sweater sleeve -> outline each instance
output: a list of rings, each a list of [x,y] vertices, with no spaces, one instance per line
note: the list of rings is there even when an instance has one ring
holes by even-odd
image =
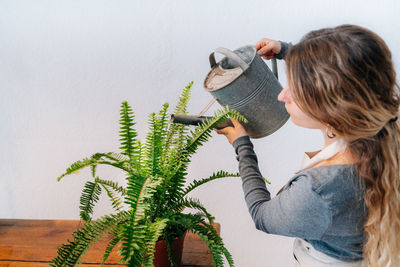
[[[242,184],[245,200],[252,218],[257,229],[268,233],[296,237],[310,239],[317,239],[321,238],[331,223],[331,214],[329,206],[319,194],[313,190],[310,178],[304,175],[299,175],[291,180],[291,185],[286,187],[280,194],[272,199],[259,170],[258,165],[257,157],[253,149],[253,145],[248,136],[238,138],[233,144],[239,163],[239,170],[242,180]]]
[[[283,42],[284,41],[279,41],[281,44],[281,49],[279,53],[274,56],[275,58],[280,59],[284,59],[287,53],[287,52],[291,45],[291,43]]]

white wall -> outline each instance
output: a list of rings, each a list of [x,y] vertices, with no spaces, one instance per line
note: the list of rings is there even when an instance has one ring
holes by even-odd
[[[346,23],[359,24],[375,31],[385,39],[392,51],[397,70],[400,62],[400,6],[396,0],[367,1],[363,0],[317,1],[200,1],[178,0],[173,1],[73,0],[56,1],[0,0],[0,204],[0,218],[65,219],[78,219],[79,196],[84,183],[89,176],[87,172],[68,177],[58,183],[56,179],[70,163],[94,153],[118,150],[118,124],[120,103],[126,99],[134,108],[140,138],[146,133],[148,113],[159,110],[164,101],[174,105],[183,87],[190,81],[194,81],[190,113],[197,114],[212,97],[202,88],[202,83],[209,70],[208,55],[215,47],[222,46],[233,49],[248,44],[253,44],[262,37],[267,37],[295,42],[309,30]],[[193,194],[200,199],[222,225],[222,236],[239,267],[280,266],[292,266],[292,239],[264,234],[255,229],[244,202],[239,179],[219,181],[206,185]],[[269,137],[254,141],[262,172],[273,183],[269,187],[273,194],[289,179],[298,166],[303,151],[316,150],[323,142],[318,132],[301,129],[288,122],[282,129]],[[234,172],[238,169],[233,150],[223,137],[214,134],[214,138],[202,148],[193,160],[190,170],[190,179],[206,177],[214,171],[222,169]],[[96,210],[96,217],[112,210],[105,199]],[[104,177],[123,181],[123,177],[103,168]],[[286,84],[282,63],[280,63],[282,85]]]

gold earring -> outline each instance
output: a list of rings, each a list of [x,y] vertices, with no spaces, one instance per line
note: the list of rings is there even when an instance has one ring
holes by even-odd
[[[333,131],[332,132],[332,128],[329,124],[326,128],[326,133],[327,137],[331,139],[336,137],[336,133],[335,135]]]

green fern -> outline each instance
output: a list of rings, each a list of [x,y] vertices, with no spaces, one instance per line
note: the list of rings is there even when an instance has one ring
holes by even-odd
[[[59,181],[64,177],[68,175],[80,173],[78,172],[84,169],[84,168],[97,166],[100,165],[109,165],[120,169],[127,172],[134,171],[134,170],[131,166],[127,165],[125,161],[108,161],[101,158],[97,158],[94,156],[99,154],[95,154],[90,158],[85,158],[81,160],[74,162],[71,166],[67,168],[66,172],[59,176],[57,179]],[[92,170],[92,177],[93,175],[93,168]]]
[[[146,137],[145,149],[146,149],[145,157],[146,159],[145,165],[149,170],[150,175],[160,175],[159,168],[160,163],[162,156],[162,152],[167,133],[167,115],[166,117],[168,107],[169,105],[167,103],[163,105],[163,108],[158,114],[154,113],[151,114],[149,124],[150,127],[149,132]]]
[[[106,192],[112,203],[112,207],[113,207],[115,211],[119,212],[122,211],[122,202],[121,198],[117,197],[113,191],[110,188],[103,184],[101,184],[101,186]]]
[[[60,181],[64,176],[72,174],[76,174],[80,172],[79,171],[87,167],[93,166],[98,164],[99,163],[95,160],[87,158],[83,158],[85,159],[78,161],[74,163],[68,168],[67,168],[66,172],[57,178],[58,181]]]
[[[120,126],[121,145],[120,149],[122,150],[122,154],[126,155],[127,156],[131,159],[133,159],[134,153],[135,139],[137,135],[136,131],[131,127],[135,124],[133,120],[133,112],[131,108],[128,104],[128,103],[124,101],[121,105],[121,117],[120,122],[121,128]]]
[[[181,151],[182,151],[186,135],[188,130],[188,126],[183,124],[171,124],[169,127],[165,143],[164,144],[162,159],[164,169],[166,174],[168,174],[168,170],[179,162],[181,158]],[[187,114],[187,108],[192,88],[193,82],[190,82],[184,89],[174,110],[174,113],[179,114]]]
[[[125,195],[127,194],[127,190],[122,186],[121,186],[116,182],[109,180],[105,180],[101,179],[98,177],[96,177],[94,181],[100,184],[104,185],[111,188],[115,191],[123,195]]]
[[[132,176],[127,178],[128,182],[128,189],[126,202],[130,207],[131,216],[129,225],[124,226],[123,236],[122,239],[123,245],[121,249],[121,255],[124,261],[136,263],[138,261],[142,262],[144,257],[143,252],[145,248],[143,237],[145,234],[146,224],[139,224],[145,220],[146,211],[150,206],[149,200],[153,195],[156,190],[156,186],[160,184],[161,180],[155,177]],[[139,265],[131,265],[134,266],[141,266]]]
[[[133,112],[132,109],[125,100],[121,105],[120,133],[121,151],[122,154],[128,156],[132,163],[135,169],[140,169],[140,161],[139,163],[136,156],[139,150],[136,138],[137,137],[137,133],[133,126],[135,125]]]
[[[187,114],[187,108],[191,93],[191,88],[193,85],[193,81],[186,86],[182,92],[178,102],[174,110],[175,113],[180,114]]]
[[[95,204],[99,199],[99,196],[101,192],[101,188],[98,183],[89,181],[87,181],[84,187],[83,192],[80,199],[80,216],[82,220],[86,221],[90,221],[91,219],[91,215],[93,212],[93,208]]]
[[[144,257],[143,266],[153,266],[153,264],[155,249],[156,243],[163,231],[167,225],[168,219],[162,219],[158,218],[154,223],[150,223],[148,226],[146,233],[145,242],[145,249],[146,253]]]
[[[83,254],[106,233],[113,236],[104,253],[102,265],[104,265],[114,249],[118,245],[122,263],[128,266],[153,266],[155,244],[160,238],[167,242],[168,253],[172,266],[176,265],[171,246],[175,239],[183,236],[185,231],[189,230],[199,235],[211,250],[214,266],[223,266],[224,258],[233,267],[233,260],[213,226],[214,218],[201,203],[198,199],[187,197],[189,193],[202,184],[225,177],[238,177],[238,174],[219,171],[206,178],[194,181],[185,187],[187,181],[188,169],[192,156],[211,136],[212,130],[219,124],[231,118],[246,122],[245,118],[237,112],[226,107],[215,112],[213,117],[191,130],[187,125],[169,123],[168,104],[164,104],[159,112],[151,114],[149,118],[149,129],[144,141],[137,140],[133,110],[125,100],[121,105],[120,116],[120,153],[96,153],[91,156],[75,162],[57,179],[59,180],[68,175],[76,173],[87,167],[91,169],[91,181],[86,182],[80,200],[80,216],[87,223],[72,235],[72,240],[61,246],[51,266],[74,266],[79,263]],[[97,176],[98,165],[106,165],[119,169],[125,173],[127,185],[123,186],[111,180],[106,180]],[[106,215],[96,220],[92,220],[93,209],[99,198],[103,188],[117,214]],[[175,113],[186,114],[192,85],[192,81],[184,89],[174,109]],[[193,209],[196,213],[183,213],[185,208]]]
[[[218,125],[226,121],[230,118],[233,118],[239,121],[247,122],[246,118],[239,113],[235,110],[230,110],[228,106],[224,107],[219,110],[215,111],[214,115],[211,119],[207,119],[201,123],[199,127],[196,127],[194,131],[192,131],[192,136],[188,138],[187,143],[185,148],[185,152],[187,152],[187,157],[195,153],[199,147],[209,139],[211,135],[211,131]]]
[[[227,251],[221,238],[216,231],[212,225],[207,223],[201,215],[185,214],[181,214],[179,219],[181,224],[185,226],[189,230],[196,234],[205,242],[212,253],[213,257],[213,266],[223,266],[223,256],[227,259],[229,265],[234,267],[234,263],[231,254]]]
[[[105,250],[105,252],[103,256],[103,260],[101,264],[101,266],[104,266],[108,258],[115,247],[120,241],[122,239],[118,236],[118,232],[116,231],[115,231],[111,233],[114,237],[108,244]]]
[[[54,263],[49,266],[59,267],[68,266],[74,266],[80,262],[81,258],[86,252],[97,240],[101,239],[103,235],[109,233],[111,229],[120,223],[124,222],[129,215],[129,212],[124,211],[115,215],[106,215],[100,218],[95,221],[88,222],[80,229],[74,232],[72,236],[73,240],[61,246],[58,250],[58,256],[51,261]]]
[[[238,173],[229,173],[225,171],[218,171],[218,172],[211,175],[210,177],[199,180],[195,180],[184,189],[183,195],[186,195],[199,186],[200,186],[211,181],[218,179],[230,177],[240,177],[240,174]]]
[[[208,223],[212,224],[214,221],[215,217],[212,216],[201,203],[198,199],[190,198],[185,198],[187,199],[183,199],[178,207],[177,211],[183,211],[184,208],[189,208],[196,209],[202,212],[202,216],[204,214],[205,218],[206,216],[208,220]]]

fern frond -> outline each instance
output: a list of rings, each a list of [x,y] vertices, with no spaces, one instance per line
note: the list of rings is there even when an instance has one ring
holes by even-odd
[[[144,166],[146,166],[147,174],[148,175],[164,177],[168,170],[166,170],[164,162],[165,156],[164,152],[165,144],[167,140],[168,129],[167,112],[169,106],[166,102],[163,107],[158,114],[152,113],[150,119],[149,126],[149,131],[146,137],[146,141],[145,145],[146,149],[145,158],[145,162]],[[150,213],[153,220],[158,216],[159,211],[162,207],[163,198],[165,194],[164,186],[160,186],[157,191],[153,198]],[[167,183],[168,176],[164,178],[164,184]]]
[[[175,254],[172,248],[174,241],[176,241],[176,239],[174,240],[166,240],[166,244],[167,248],[168,259],[171,265],[171,267],[179,267],[181,266],[177,264],[178,259],[175,251]]]
[[[230,266],[234,266],[233,260],[231,256],[224,247],[224,244],[221,237],[220,237],[215,229],[212,224],[209,224],[203,219],[201,215],[191,214],[179,214],[178,222],[187,229],[198,235],[207,245],[212,253],[213,259],[213,264],[218,267],[219,266],[223,266],[223,258],[224,254]]]
[[[133,266],[140,266],[139,262],[143,261],[143,256],[140,251],[143,251],[145,245],[144,240],[146,230],[145,225],[139,223],[145,219],[145,212],[149,209],[150,205],[149,199],[151,199],[156,191],[157,186],[161,183],[161,179],[156,177],[132,176],[127,178],[128,182],[127,196],[125,201],[131,208],[131,215],[129,224],[123,226],[122,241],[122,246],[120,251],[124,261],[133,263]]]
[[[86,221],[86,222],[91,220],[91,216],[93,213],[93,208],[95,203],[99,200],[99,196],[101,193],[101,188],[98,183],[89,181],[85,184],[80,200],[80,216],[82,220]]]
[[[213,217],[201,203],[199,200],[200,199],[192,198],[185,198],[187,199],[183,199],[179,204],[178,209],[180,209],[183,207],[189,208],[196,209],[202,212],[207,218],[210,224],[212,224],[214,221],[215,217]]]
[[[129,263],[128,267],[129,266],[135,267],[137,266],[141,266],[144,257],[143,253],[145,245],[144,240],[146,233],[146,229],[144,224],[134,224],[132,216],[130,222],[130,223],[122,227],[123,231],[121,241],[121,247],[118,254],[122,257],[122,261]]]
[[[155,246],[157,241],[161,235],[163,231],[167,225],[168,219],[156,219],[156,221],[152,223],[149,224],[147,230],[146,229],[145,248],[146,253],[144,256],[143,266],[146,267],[150,267],[154,266],[153,261],[154,260]]]
[[[167,131],[168,125],[168,120],[167,115],[168,117],[168,111],[169,105],[168,103],[164,103],[163,106],[158,115],[159,120],[158,121],[158,128],[160,132],[159,134],[160,138],[160,150],[162,150],[162,145],[164,145],[165,140],[168,133]]]
[[[117,229],[114,229],[111,234],[113,237],[113,238],[108,244],[105,250],[105,252],[103,256],[103,260],[100,266],[103,266],[107,260],[110,255],[112,251],[119,242],[120,242],[121,238],[119,233],[119,229],[117,226]]]
[[[168,197],[165,200],[165,207],[171,207],[180,200],[183,195],[187,174],[187,164],[180,163],[176,171],[173,175],[173,176],[168,179],[168,181],[165,186],[165,193]]]
[[[187,108],[190,97],[191,92],[191,88],[193,84],[193,81],[191,81],[183,90],[180,97],[178,102],[174,110],[175,113],[180,114],[187,114]]]
[[[216,233],[214,228],[203,224],[198,224],[193,226],[190,230],[194,233],[198,235],[207,245],[210,250],[213,257],[212,264],[217,267],[219,266],[223,267],[224,265],[223,256],[225,256],[225,252],[227,252],[226,256],[228,256],[226,258],[230,266],[234,266],[234,263],[231,255],[224,249],[224,245],[221,240],[215,239],[216,238],[214,237],[219,235]],[[213,234],[211,234],[210,230],[214,230]]]
[[[176,263],[176,259],[174,258],[176,258],[173,252],[172,246],[172,242],[170,242],[166,241],[166,245],[167,249],[168,259],[171,265],[171,267],[178,267]]]
[[[137,141],[137,145],[136,149],[137,151],[135,155],[136,159],[136,163],[130,166],[135,169],[133,170],[138,173],[142,173],[142,170],[145,168],[144,163],[144,156],[145,152],[144,149],[144,145],[142,141],[138,140]]]
[[[129,161],[129,158],[125,155],[119,153],[109,152],[107,153],[97,153],[92,156],[92,158],[96,158],[100,159],[105,158],[112,161],[116,162],[120,162]]]
[[[75,162],[71,165],[71,166],[67,168],[66,172],[57,178],[57,181],[60,181],[64,176],[77,173],[81,170],[85,168],[91,166],[96,165],[98,164],[97,160],[86,158],[83,159]]]
[[[155,147],[154,151],[158,157],[154,157],[157,159],[157,163],[154,165],[158,167],[153,171],[153,175],[160,175],[160,177],[163,173],[162,170],[162,166],[163,162],[162,161],[164,157],[164,153],[166,145],[168,132],[168,125],[167,115],[169,104],[165,103],[162,108],[158,115],[156,136],[155,143]]]
[[[122,211],[122,201],[120,197],[115,196],[114,192],[109,189],[106,185],[102,184],[100,185],[103,187],[111,201],[112,207],[118,212]]]
[[[96,178],[97,165],[98,167],[97,163],[96,165],[92,165],[90,166],[93,179],[95,176]]]
[[[211,181],[222,178],[233,177],[240,177],[240,174],[238,173],[229,173],[225,171],[218,171],[217,173],[213,173],[210,177],[199,180],[195,180],[186,187],[183,193],[185,195],[186,195],[193,190],[199,186]]]
[[[126,172],[132,172],[136,171],[130,166],[130,164],[124,161],[119,162],[111,161],[113,162],[107,161],[101,158],[102,157],[98,158],[92,156],[91,158],[85,158],[81,160],[74,162],[71,166],[67,168],[66,172],[61,175],[57,178],[57,181],[59,181],[64,177],[68,175],[79,173],[79,171],[87,167],[91,167],[92,169],[92,175],[95,174],[95,167],[98,165],[109,165],[120,169]]]
[[[185,152],[186,150],[189,156],[197,151],[198,147],[207,141],[211,137],[211,132],[217,125],[226,121],[230,118],[233,118],[239,121],[247,122],[246,118],[235,110],[230,110],[228,106],[227,106],[215,111],[215,112],[213,117],[204,121],[192,131],[192,136],[188,138],[187,143],[185,147]]]
[[[167,121],[166,117],[167,111],[169,105],[166,103],[158,114],[154,113],[150,114],[149,125],[149,131],[146,137],[145,147],[146,151],[145,156],[145,165],[149,171],[148,175],[149,174],[154,176],[160,174],[159,170],[161,161],[164,144],[167,133]]]
[[[233,258],[231,254],[226,248],[224,245],[221,245],[221,249],[230,266],[234,266],[234,262]]]
[[[120,238],[115,237],[109,242],[106,248],[105,252],[103,256],[103,260],[100,266],[104,266],[105,263],[109,257],[112,251],[119,242],[120,240]]]
[[[154,174],[153,170],[157,167],[155,166],[154,166],[156,162],[155,156],[156,156],[155,148],[156,130],[156,114],[151,112],[148,123],[149,125],[149,132],[147,133],[144,145],[145,148],[144,159],[145,164],[143,169],[147,171],[145,172],[141,172],[145,175],[154,175]]]
[[[162,163],[163,170],[169,171],[167,170],[179,161],[182,148],[184,144],[186,134],[188,129],[188,125],[172,123],[169,127],[165,143],[164,143]],[[194,82],[190,82],[183,90],[174,111],[177,114],[187,114],[187,108],[191,92],[191,88]]]
[[[129,157],[126,156],[122,154],[111,152],[107,152],[109,153],[98,153],[94,154],[91,158],[98,161],[103,164],[106,164],[117,167],[127,172],[129,172],[131,168],[130,164],[129,163]],[[95,173],[95,169],[98,165],[93,165],[92,170],[92,177],[96,177]]]
[[[143,155],[144,153],[143,144],[140,140],[136,140],[136,143],[134,155],[134,160],[129,160],[131,159],[115,162],[114,162],[107,164],[121,169],[128,173],[132,174],[139,173],[144,173],[143,170],[145,168],[143,160],[144,156]]]
[[[120,149],[122,154],[128,156],[133,163],[135,161],[136,143],[137,131],[132,127],[135,125],[133,112],[131,106],[125,101],[121,103],[121,107],[120,116],[121,116],[120,123],[120,137],[121,145]]]
[[[145,214],[145,210],[150,206],[149,199],[151,199],[156,191],[157,186],[159,186],[161,182],[161,178],[149,176],[147,177],[141,176],[131,176],[127,178],[128,182],[127,195],[125,201],[126,204],[130,205],[133,218],[134,216],[134,223],[144,218]]]
[[[121,211],[122,209],[122,199],[115,195],[113,191],[119,193],[123,196],[127,195],[127,190],[123,187],[118,185],[118,183],[113,181],[100,179],[101,178],[95,177],[95,182],[99,184],[104,188],[112,203],[112,207],[117,211]]]
[[[68,242],[67,244],[63,244],[58,250],[58,256],[51,261],[54,263],[49,265],[55,267],[74,266],[79,263],[81,258],[94,243],[101,239],[104,234],[108,234],[114,226],[124,221],[129,217],[129,213],[124,211],[116,215],[108,215],[104,216],[97,220],[88,222],[81,228],[76,231],[72,234],[73,240]]]
[[[122,194],[122,195],[126,195],[127,194],[127,190],[122,186],[121,186],[116,182],[109,180],[105,180],[98,177],[96,177],[94,181],[100,184],[105,185],[105,186],[110,187],[115,191]]]

